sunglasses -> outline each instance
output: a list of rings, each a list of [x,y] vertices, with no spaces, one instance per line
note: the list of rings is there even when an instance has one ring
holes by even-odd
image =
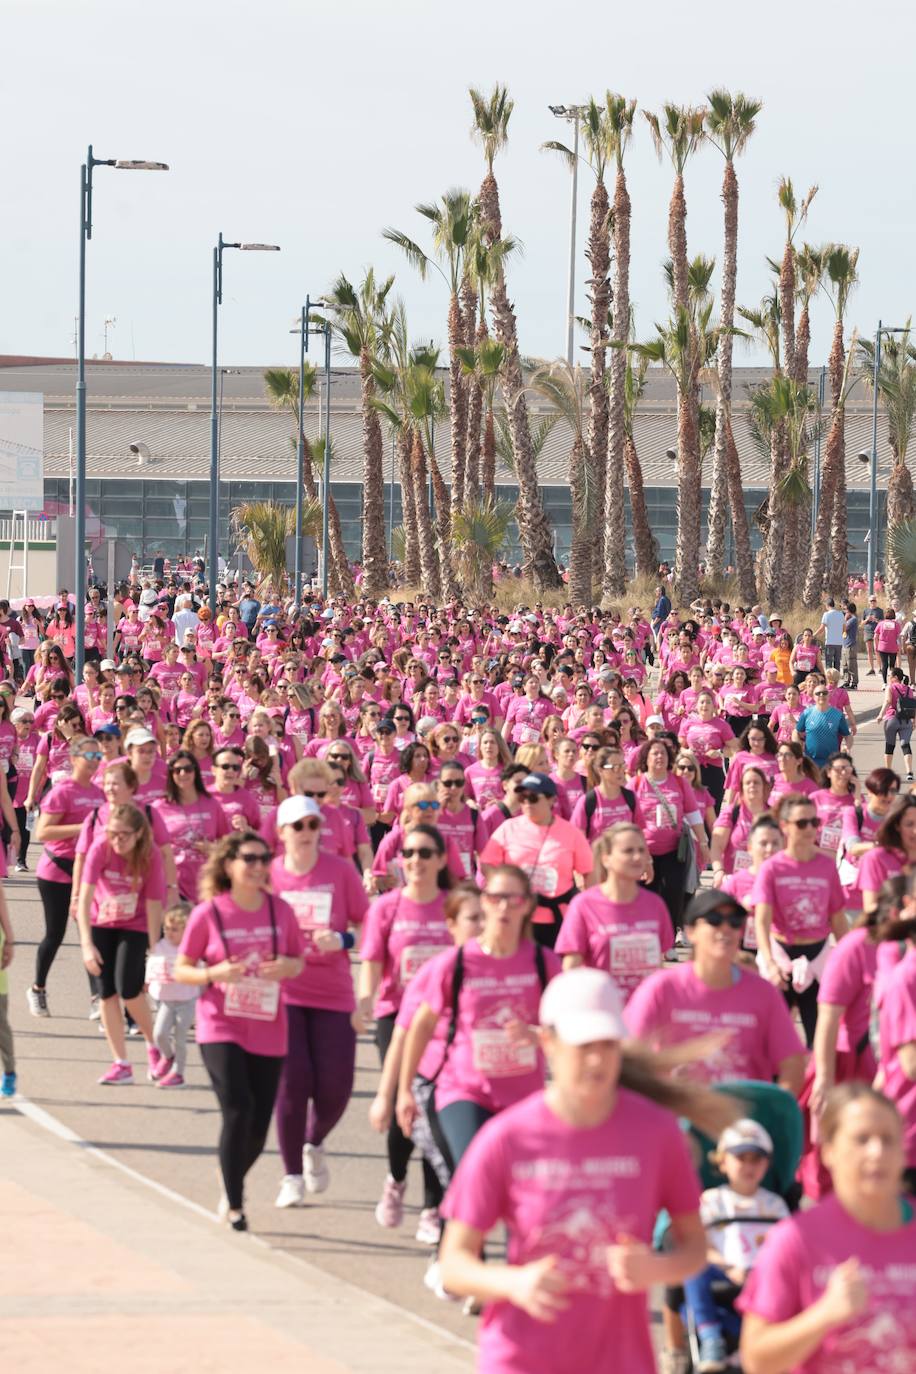
[[[264,850],[260,851],[241,851],[235,856],[248,866],[260,865],[265,866],[271,862],[271,854],[267,851]]]
[[[298,819],[290,824],[290,828],[299,834],[304,830],[311,832],[318,831],[321,827],[321,821],[315,817],[311,817],[307,819]]]
[[[596,743],[584,743],[580,746],[583,751],[595,751],[601,746]]]
[[[106,832],[109,840],[119,840],[131,838],[138,832],[127,830],[114,830]]]
[[[500,891],[492,892],[487,891],[482,894],[483,899],[493,904],[502,905],[511,909],[518,909],[528,900],[524,894],[520,893],[508,893]]]
[[[457,744],[461,741],[458,736],[449,736],[447,737],[442,737],[440,742],[443,744]]]
[[[326,794],[326,790],[319,791],[307,791],[302,795],[317,800],[321,800],[325,798]]]
[[[328,754],[327,757],[330,762],[345,763],[349,763],[352,757],[348,754]]]
[[[406,861],[412,858],[417,858],[423,861],[427,861],[437,856],[438,852],[434,847],[420,846],[416,848],[402,851],[402,859]]]
[[[743,930],[747,922],[747,916],[734,913],[728,914],[714,911],[700,918],[710,927],[718,928],[724,925],[735,931]]]
[[[415,803],[415,805],[421,812],[430,811],[436,811],[440,809],[440,803],[435,800],[423,800]]]
[[[218,770],[237,773],[241,772],[242,765],[238,763],[225,763],[221,764],[217,763],[213,765]]]
[[[393,719],[395,722],[404,723],[410,723],[410,717],[403,715],[399,716],[394,716]]]
[[[801,830],[809,828],[817,830],[820,826],[820,820],[815,817],[798,820],[792,820],[788,822]]]
[[[170,771],[173,775],[186,774],[193,774],[194,770],[193,766],[184,764],[173,765]]]
[[[102,759],[103,755],[100,750],[84,751],[80,756],[86,759],[97,761]]]
[[[536,792],[517,790],[516,794],[520,799],[522,805],[529,804],[533,805],[542,799],[542,794]]]
[[[453,779],[455,780],[441,781],[440,785],[447,789],[461,789],[464,785],[464,779]]]

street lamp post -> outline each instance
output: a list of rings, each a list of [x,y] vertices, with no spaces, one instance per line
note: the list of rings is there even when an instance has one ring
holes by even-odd
[[[218,358],[218,312],[222,299],[222,259],[224,250],[279,252],[279,245],[251,242],[225,242],[220,231],[213,253],[211,405],[211,445],[209,511],[208,586],[210,611],[215,622],[217,602],[219,523],[219,478],[220,458],[219,447]]]
[[[877,565],[877,436],[878,414],[878,385],[881,361],[881,341],[883,335],[905,334],[910,332],[909,327],[885,327],[879,319],[875,337],[873,377],[872,441],[870,459],[869,514],[869,531],[867,561],[869,594],[873,594]]]
[[[549,109],[554,116],[573,123],[574,130],[570,222],[570,237],[566,329],[566,351],[568,364],[573,366],[575,314],[575,265],[576,243],[579,123],[582,112],[582,106],[549,105]]]
[[[327,302],[321,300],[312,302],[308,295],[301,311],[299,331],[300,337],[299,406],[298,417],[299,434],[296,509],[296,566],[297,588],[301,574],[301,551],[303,531],[304,429],[304,378],[305,358],[312,333],[323,335],[325,342],[324,373],[325,386],[323,428],[324,434],[324,453],[321,489],[322,499],[322,535],[320,571],[323,596],[327,597],[329,574],[329,556],[328,545],[329,523],[330,439],[331,333],[330,322],[321,316],[311,317],[315,309],[328,309]],[[300,595],[297,590],[296,607],[299,607]]]
[[[74,592],[76,600],[76,632],[75,653],[76,675],[80,680],[85,656],[86,540],[85,497],[87,456],[86,451],[85,312],[86,272],[86,246],[92,235],[92,200],[94,167],[107,166],[122,170],[168,171],[166,163],[143,160],[99,159],[94,156],[92,145],[89,145],[86,161],[81,167],[79,285],[77,332],[76,441],[75,506],[75,553]]]

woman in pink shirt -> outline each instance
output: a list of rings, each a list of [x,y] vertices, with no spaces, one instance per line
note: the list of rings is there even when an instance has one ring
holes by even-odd
[[[244,1180],[262,1152],[267,1137],[288,1042],[286,1007],[281,998],[281,984],[302,972],[304,943],[294,912],[286,901],[265,891],[272,855],[261,838],[250,830],[225,835],[214,848],[200,877],[201,902],[192,910],[175,963],[174,979],[202,989],[196,1012],[196,1039],[223,1116],[218,1152],[224,1189],[218,1211],[236,1232],[248,1230],[244,1209]]]
[[[775,737],[780,742],[788,742],[792,740],[792,735],[802,711],[801,697],[798,687],[793,684],[785,687],[785,700],[777,705],[770,714],[769,725]]]
[[[653,877],[650,887],[665,902],[675,928],[679,928],[684,907],[687,858],[680,858],[678,853],[685,823],[692,833],[696,844],[699,871],[703,871],[709,860],[707,838],[697,800],[692,788],[673,768],[676,756],[674,746],[664,739],[646,742],[640,750],[633,788],[636,798],[635,822],[644,832],[653,861]]]
[[[817,672],[823,677],[824,669],[820,648],[813,637],[813,631],[809,628],[805,628],[791,652],[789,665],[793,675],[794,684],[799,685],[813,672]]]
[[[165,797],[153,802],[153,809],[167,828],[174,856],[179,896],[186,901],[194,901],[198,894],[198,883],[205,862],[215,841],[228,834],[231,827],[222,806],[205,791],[197,759],[187,750],[182,748],[168,761]]]
[[[126,1054],[124,1011],[132,1016],[146,1040],[149,1078],[158,1070],[160,1055],[154,1044],[152,1016],[144,992],[146,954],[159,942],[166,887],[163,863],[145,815],[131,802],[110,807],[103,829],[89,847],[82,869],[77,914],[83,960],[90,977],[98,980],[102,1026],[112,1055],[112,1065],[98,1080],[103,1086],[132,1084],[133,1072]]]
[[[751,867],[751,861],[748,846],[748,838],[755,821],[770,810],[770,783],[764,772],[755,766],[748,766],[743,770],[739,800],[735,803],[724,807],[717,818],[712,833],[711,856],[714,886],[719,886],[721,878],[735,871]]]
[[[892,768],[895,749],[899,741],[906,769],[906,781],[913,782],[911,741],[914,722],[913,716],[906,717],[901,712],[912,709],[914,694],[906,676],[901,668],[892,666],[887,676],[887,684],[883,706],[882,720],[885,740],[885,767]],[[910,704],[901,708],[901,701],[906,701]]]
[[[816,808],[819,822],[819,849],[835,861],[840,847],[843,828],[843,818],[847,810],[855,808],[854,771],[851,759],[844,753],[837,752],[828,758],[823,769],[826,786],[808,794]]]
[[[820,770],[807,756],[801,743],[789,740],[779,742],[776,754],[778,775],[773,783],[769,798],[771,809],[784,796],[790,793],[798,793],[809,796],[818,790],[821,785]]]
[[[882,679],[887,683],[889,670],[896,666],[902,624],[897,620],[894,606],[885,611],[883,618],[876,623],[874,634],[874,647],[879,655]]]
[[[842,828],[839,869],[847,900],[847,911],[862,910],[862,893],[857,886],[858,871],[862,858],[875,847],[877,833],[892,808],[896,805],[900,790],[899,776],[890,769],[876,768],[866,777],[860,802],[852,808],[845,808],[842,814]]]
[[[651,1060],[640,1059],[622,1045],[630,1037],[619,992],[608,975],[598,969],[575,969],[557,976],[548,986],[541,1003],[541,1043],[552,1073],[548,1087],[505,1109],[483,1127],[466,1152],[443,1206],[448,1219],[440,1257],[442,1283],[455,1296],[475,1295],[485,1303],[480,1329],[478,1368],[490,1374],[552,1374],[578,1368],[596,1374],[654,1374],[655,1364],[646,1295],[652,1285],[678,1283],[703,1265],[706,1240],[697,1214],[698,1186],[674,1113],[685,1113],[713,1135],[734,1116],[726,1101],[690,1084],[660,1079]],[[487,1234],[501,1222],[508,1228],[507,1264],[486,1264],[480,1259]],[[655,1218],[662,1207],[672,1216],[672,1249],[662,1254],[650,1248]]]
[[[901,1174],[905,1164],[904,1129],[893,1103],[863,1083],[851,1082],[833,1089],[821,1118],[822,1153],[833,1180],[833,1194],[809,1210],[797,1212],[771,1229],[737,1305],[743,1316],[740,1354],[743,1368],[767,1374],[835,1374],[848,1370],[860,1374],[887,1374],[894,1369],[905,1371],[916,1366],[916,1310],[912,1301],[916,1235],[912,1205],[901,1197]]]
[[[275,1206],[283,1208],[304,1205],[306,1192],[315,1194],[327,1190],[330,1179],[323,1143],[342,1116],[351,1097],[355,1067],[356,1038],[351,1019],[355,1004],[349,954],[355,943],[353,928],[362,925],[368,902],[353,863],[321,853],[318,845],[323,816],[316,800],[297,795],[280,804],[276,827],[285,852],[270,867],[271,886],[294,910],[306,949],[304,971],[284,984],[283,997],[287,1010],[289,1044],[279,1087],[276,1111],[277,1134],[285,1171]]]
[[[716,808],[721,808],[725,784],[725,764],[728,756],[738,748],[732,727],[726,719],[718,713],[714,694],[708,689],[701,689],[697,694],[693,713],[680,723],[678,733],[681,744],[692,751],[698,759],[703,785],[709,790]]]
[[[511,761],[511,756],[501,734],[496,729],[486,728],[479,735],[477,759],[466,771],[468,790],[481,813],[495,801],[502,800],[501,776],[503,770]]]
[[[916,864],[916,794],[906,794],[896,802],[874,834],[874,848],[865,853],[860,860],[856,884],[862,898],[862,905],[866,915],[876,909],[881,888],[886,879],[900,872],[910,872]]]

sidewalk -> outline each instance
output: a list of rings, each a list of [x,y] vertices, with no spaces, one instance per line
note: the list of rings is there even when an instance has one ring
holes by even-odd
[[[45,1374],[60,1366],[72,1374],[93,1374],[114,1362],[138,1374],[249,1374],[255,1369],[277,1374],[429,1374],[467,1374],[475,1364],[471,1347],[371,1295],[308,1265],[272,1250],[252,1237],[227,1231],[198,1210],[182,1207],[75,1144],[56,1138],[6,1104],[0,1110],[0,1343],[4,1367],[19,1374]]]

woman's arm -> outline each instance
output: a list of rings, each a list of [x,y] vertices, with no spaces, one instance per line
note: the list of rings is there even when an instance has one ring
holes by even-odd
[[[380,961],[363,960],[360,966],[357,994],[357,1009],[354,1015],[354,1023],[358,1031],[365,1030],[367,1025],[373,1020],[373,1006],[381,979],[382,965]]]
[[[711,862],[713,870],[723,869],[723,859],[732,831],[731,825],[718,823],[713,827],[711,846]]]
[[[672,1248],[663,1252],[654,1252],[649,1244],[624,1236],[608,1250],[608,1267],[615,1286],[621,1291],[627,1293],[643,1292],[655,1285],[677,1285],[703,1268],[705,1263],[706,1232],[697,1212],[691,1212],[672,1217],[671,1222],[674,1244]]]
[[[827,1095],[834,1085],[835,1081],[836,1053],[839,1027],[846,1009],[839,1005],[820,1002],[818,1006],[817,1022],[813,1047],[815,1074],[810,1103],[811,1118],[819,1116]]]
[[[485,1265],[480,1257],[485,1237],[483,1233],[457,1220],[451,1220],[446,1224],[439,1255],[441,1279],[448,1292],[459,1297],[473,1296],[482,1301],[509,1301],[537,1321],[550,1322],[569,1305],[564,1296],[568,1283],[557,1270],[557,1256],[549,1255],[526,1265],[516,1266],[489,1261]]]
[[[786,1374],[804,1364],[820,1347],[827,1334],[863,1311],[868,1301],[868,1289],[860,1270],[858,1258],[852,1257],[836,1267],[832,1272],[822,1296],[808,1308],[785,1321],[772,1323],[753,1312],[744,1313],[742,1325],[740,1351],[742,1367],[746,1374]]]
[[[80,833],[81,824],[60,824],[60,818],[63,813],[40,813],[35,830],[35,836],[39,843],[43,843],[72,838]]]
[[[755,908],[755,931],[759,951],[764,961],[766,977],[775,986],[781,990],[785,987],[786,981],[785,977],[773,959],[771,949],[772,905],[764,903],[758,903]]]
[[[417,1108],[412,1089],[413,1081],[424,1052],[435,1031],[438,1020],[437,1013],[424,1002],[414,1014],[406,1038],[400,1065],[396,1109],[398,1123],[404,1135],[410,1137],[417,1112]]]
[[[41,795],[47,771],[46,755],[38,755],[33,766],[28,787],[25,805],[27,810],[32,810],[37,803],[37,798]]]

